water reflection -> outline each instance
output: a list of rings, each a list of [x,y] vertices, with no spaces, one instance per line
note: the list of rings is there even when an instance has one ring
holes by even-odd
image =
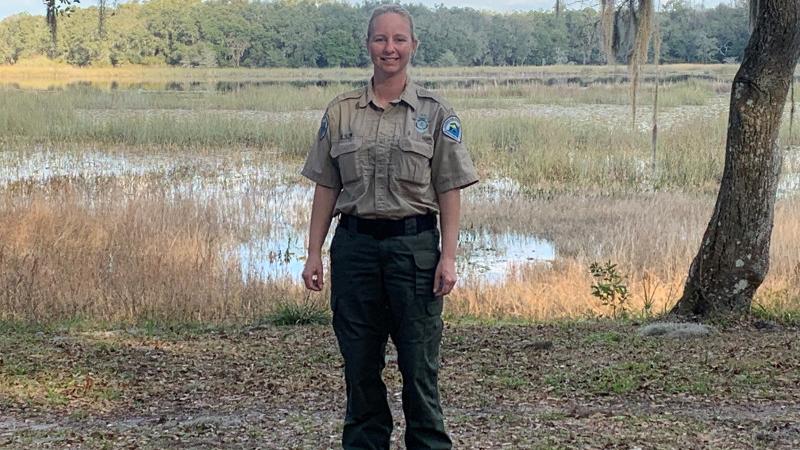
[[[498,233],[463,231],[460,236],[459,252],[461,257],[459,263],[459,272],[463,275],[492,283],[503,281],[514,268],[527,264],[539,262],[548,262],[555,259],[555,248],[551,242],[528,235],[510,232],[504,233]]]
[[[552,261],[555,257],[555,250],[552,243],[527,235],[515,233],[492,233],[487,231],[479,232],[464,229],[459,235],[459,251],[457,257],[457,270],[462,278],[468,278],[490,283],[502,282],[515,267],[532,263]],[[305,261],[306,235],[298,230],[280,228],[267,237],[253,240],[237,245],[230,256],[238,256],[243,275],[247,279],[257,278],[262,279],[289,278],[300,280]],[[334,220],[323,248],[327,249],[336,225]]]
[[[315,87],[325,87],[331,85],[350,85],[354,87],[363,86],[368,78],[366,74],[336,75],[329,78],[312,77],[306,78],[269,78],[265,73],[264,78],[219,80],[215,81],[197,80],[135,81],[110,80],[106,81],[67,80],[62,83],[48,85],[47,90],[80,88],[78,89],[95,88],[101,90],[126,90],[186,92],[197,91],[235,92],[251,88],[288,86],[296,88]],[[521,72],[510,75],[493,73],[477,74],[468,77],[440,75],[418,76],[416,81],[427,89],[458,88],[466,89],[484,86],[512,86],[541,85],[548,86],[571,85],[586,87],[605,85],[625,84],[629,82],[627,73],[599,74],[550,73],[533,69],[528,72]],[[729,78],[705,73],[684,74],[660,74],[660,82],[665,84],[685,82],[694,80],[708,82],[730,82]],[[24,88],[26,83],[0,83],[0,87]],[[642,83],[651,83],[655,79],[650,75],[643,75]]]

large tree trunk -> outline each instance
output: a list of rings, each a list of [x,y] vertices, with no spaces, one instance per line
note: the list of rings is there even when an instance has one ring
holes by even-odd
[[[770,238],[772,229],[776,191],[782,158],[781,150],[776,143],[788,90],[800,52],[800,0],[760,0],[755,28],[745,51],[743,61],[734,79],[732,88],[724,172],[715,208],[698,253],[691,265],[683,296],[671,312],[681,315],[709,316],[739,314],[749,311],[753,295],[768,272]]]

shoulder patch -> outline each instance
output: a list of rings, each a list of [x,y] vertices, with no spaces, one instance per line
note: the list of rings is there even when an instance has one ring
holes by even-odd
[[[318,134],[318,138],[319,140],[323,140],[327,134],[329,125],[328,120],[328,116],[327,112],[326,112],[321,121],[321,122]]]
[[[454,115],[451,115],[443,121],[442,130],[441,130],[444,135],[459,143],[461,142],[462,134],[462,129],[460,121],[458,117]]]

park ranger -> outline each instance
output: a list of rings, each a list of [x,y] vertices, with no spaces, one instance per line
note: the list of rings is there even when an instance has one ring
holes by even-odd
[[[374,10],[368,26],[367,46],[373,65],[373,77],[365,87],[337,96],[328,106],[301,174],[316,183],[310,223],[308,254],[303,276],[306,287],[319,292],[323,285],[321,247],[333,216],[340,217],[331,245],[331,305],[333,312],[333,326],[345,364],[347,403],[342,441],[343,449],[388,449],[393,422],[381,373],[385,365],[385,346],[390,336],[397,349],[399,369],[403,378],[402,404],[406,422],[405,444],[408,450],[453,448],[445,429],[437,385],[442,322],[442,297],[451,291],[456,282],[455,259],[460,213],[460,190],[479,181],[462,139],[462,128],[459,118],[439,96],[413,83],[405,71],[418,45],[409,13],[398,5],[383,5]]]

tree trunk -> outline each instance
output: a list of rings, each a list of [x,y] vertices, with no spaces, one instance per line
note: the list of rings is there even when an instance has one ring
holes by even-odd
[[[50,44],[50,48],[48,51],[48,55],[51,59],[56,57],[57,51],[57,9],[56,0],[46,0],[45,4],[46,6],[46,21],[48,25],[51,40]]]
[[[788,90],[800,52],[800,0],[761,0],[755,28],[745,51],[742,63],[733,81],[723,177],[713,214],[702,240],[701,246],[691,265],[682,297],[671,312],[685,316],[700,316],[739,315],[749,311],[753,295],[766,276],[769,266],[769,251],[777,185],[782,159],[781,149],[776,143]]]

